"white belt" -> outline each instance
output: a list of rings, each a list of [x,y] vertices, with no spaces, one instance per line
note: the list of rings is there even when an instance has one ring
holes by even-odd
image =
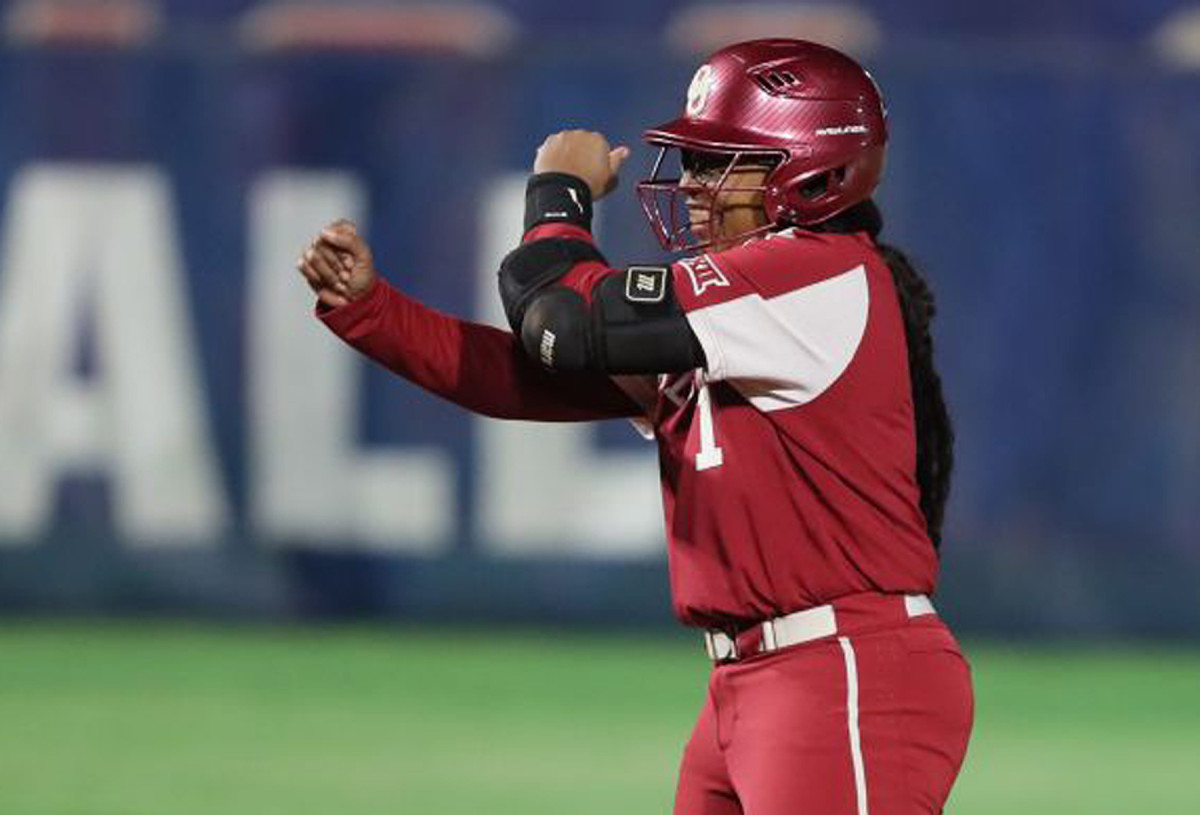
[[[838,632],[834,606],[828,604],[803,610],[762,622],[758,653],[764,653],[834,635]],[[704,634],[706,648],[709,658],[716,662],[721,662],[739,659],[736,638],[721,630],[709,629]],[[930,599],[924,595],[904,595],[905,609],[909,618],[937,613]]]

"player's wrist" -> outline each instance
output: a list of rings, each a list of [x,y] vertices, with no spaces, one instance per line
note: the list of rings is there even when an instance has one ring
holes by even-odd
[[[590,231],[593,214],[593,198],[588,183],[577,176],[560,172],[543,172],[532,175],[529,179],[526,190],[525,215],[524,225],[526,232],[541,224],[550,223],[564,223],[578,226]]]

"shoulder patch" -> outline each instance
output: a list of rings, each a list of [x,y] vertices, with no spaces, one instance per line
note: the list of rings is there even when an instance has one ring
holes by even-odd
[[[664,300],[669,282],[670,268],[663,266],[644,266],[630,265],[626,272],[625,300],[632,303],[651,304],[659,303]]]
[[[709,287],[728,287],[730,283],[723,271],[718,267],[710,255],[702,255],[698,257],[679,260],[680,264],[687,270],[691,279],[695,295],[699,298]]]

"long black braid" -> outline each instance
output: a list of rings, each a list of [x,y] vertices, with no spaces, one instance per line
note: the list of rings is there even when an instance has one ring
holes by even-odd
[[[814,231],[845,232],[865,231],[871,236],[890,269],[904,318],[915,417],[917,450],[916,473],[921,493],[920,503],[934,547],[940,547],[946,503],[949,495],[953,463],[954,431],[944,397],[941,379],[935,367],[933,343],[930,327],[936,312],[935,298],[929,286],[905,254],[897,248],[876,239],[883,226],[882,216],[875,202],[867,200],[820,224],[808,227]]]

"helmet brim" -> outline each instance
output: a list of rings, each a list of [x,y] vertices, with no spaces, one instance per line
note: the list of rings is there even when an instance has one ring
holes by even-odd
[[[727,152],[778,153],[787,151],[787,147],[765,144],[763,134],[727,124],[688,117],[682,117],[646,130],[643,134],[644,140],[653,145],[705,149]]]

